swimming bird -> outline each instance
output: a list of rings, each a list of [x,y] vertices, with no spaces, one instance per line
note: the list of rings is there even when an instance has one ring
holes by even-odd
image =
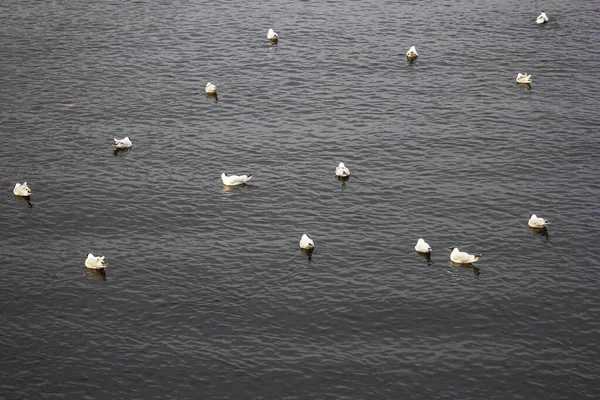
[[[529,75],[525,73],[525,74],[518,73],[517,77],[516,78],[516,82],[522,84],[531,84],[532,82],[532,78],[530,74]]]
[[[267,39],[273,42],[277,42],[278,41],[278,37],[277,33],[272,30],[274,29],[269,29],[267,36]]]
[[[548,223],[550,222],[543,218],[539,217],[538,218],[535,214],[531,214],[528,223],[529,227],[536,228],[545,228]]]
[[[419,238],[414,250],[420,253],[429,253],[433,250],[432,249],[422,238]]]
[[[548,18],[544,11],[542,11],[540,15],[536,18],[536,23],[539,24],[543,24],[547,22],[548,20]]]
[[[212,84],[213,83],[208,82],[205,88],[205,93],[208,94],[215,94],[217,93],[217,89],[216,85]]]
[[[457,264],[468,264],[476,262],[482,257],[482,254],[474,255],[469,254],[465,252],[461,252],[458,248],[448,248],[452,251],[450,255],[450,260]]]
[[[31,189],[28,187],[27,182],[22,183],[24,184],[16,183],[13,190],[13,194],[17,196],[21,196],[26,197],[31,195],[32,193]]]
[[[120,139],[114,138],[116,148],[120,149],[121,148],[129,148],[133,145],[128,137],[124,137],[126,138]]]
[[[221,177],[224,185],[231,186],[239,185],[244,184],[250,180],[253,176],[253,174],[247,175],[230,175],[226,173],[222,173]]]
[[[351,174],[350,173],[349,169],[345,166],[343,162],[340,162],[338,166],[336,167],[335,171],[335,175],[338,177],[347,177]]]
[[[410,47],[406,54],[407,58],[410,59],[416,59],[418,56],[418,54],[414,45]]]
[[[86,268],[95,269],[102,269],[106,268],[107,265],[104,261],[105,256],[101,256],[95,257],[92,253],[88,253],[87,256],[85,263]]]
[[[299,243],[300,248],[307,250],[311,250],[314,249],[314,242],[307,234],[303,234],[303,235]]]

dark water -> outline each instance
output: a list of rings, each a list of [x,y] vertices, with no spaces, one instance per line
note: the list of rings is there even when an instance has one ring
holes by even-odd
[[[600,64],[597,2],[440,1],[404,2],[348,1],[218,2],[186,1],[4,1],[0,3],[0,355],[0,398],[155,399],[211,398],[534,399],[599,399],[600,305],[598,141]],[[451,266],[446,247],[485,254],[475,268]],[[251,186],[223,188],[218,176],[223,172],[256,174]],[[83,268],[87,252],[107,256],[106,277]],[[529,231],[526,220],[532,212],[552,221],[546,233]],[[309,233],[317,245],[311,261],[297,247],[302,233]],[[429,263],[412,250],[419,236],[435,247]],[[33,190],[30,204],[12,195],[12,186],[26,180]],[[345,186],[334,179],[333,170],[343,160],[353,173]],[[130,136],[132,150],[113,156],[112,138]],[[518,71],[533,74],[532,90],[514,84]],[[208,80],[219,86],[218,103],[202,93]],[[414,43],[421,55],[409,66],[403,53]],[[264,37],[271,26],[280,34],[280,43],[273,47]],[[543,8],[551,21],[539,27],[533,21]]]

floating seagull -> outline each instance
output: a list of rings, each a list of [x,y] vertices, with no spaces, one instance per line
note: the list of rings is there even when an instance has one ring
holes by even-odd
[[[267,36],[267,39],[273,42],[278,42],[278,37],[277,33],[272,30],[274,29],[269,29]]]
[[[547,22],[548,20],[548,18],[544,11],[542,11],[540,15],[536,18],[536,23],[539,24],[543,24]]]
[[[303,234],[303,235],[299,243],[299,245],[301,249],[310,250],[314,249],[314,243],[312,239],[306,234]]]
[[[221,176],[224,185],[231,186],[239,185],[244,184],[250,180],[253,176],[253,174],[247,175],[230,175],[224,172]]]
[[[465,252],[461,252],[458,248],[448,248],[453,251],[451,252],[450,257],[451,261],[457,264],[468,264],[476,262],[482,257],[482,254],[474,255],[469,254]]]
[[[31,189],[28,187],[27,182],[22,183],[24,184],[16,183],[14,188],[13,191],[14,195],[19,196],[26,197],[31,195],[32,193]]]
[[[343,162],[340,162],[338,166],[336,167],[335,171],[335,175],[338,177],[343,177],[341,178],[347,177],[351,174],[350,173],[349,169],[345,166]]]
[[[107,265],[104,261],[105,256],[101,256],[95,257],[92,253],[88,253],[87,256],[85,263],[86,268],[95,269],[102,269],[106,268]]]
[[[529,75],[525,73],[525,74],[518,73],[517,77],[516,78],[516,82],[522,84],[531,84],[532,82],[532,78],[530,74]]]
[[[538,217],[534,214],[531,214],[528,223],[529,227],[534,228],[545,228],[548,223],[550,222],[543,218]]]
[[[116,148],[120,149],[121,148],[129,148],[133,145],[128,137],[124,137],[126,138],[120,139],[114,138]]]
[[[419,238],[417,243],[414,250],[420,253],[431,253],[432,249],[422,238]]]
[[[418,56],[418,54],[414,45],[410,47],[406,54],[407,58],[410,59],[416,59]]]
[[[217,92],[217,87],[213,84],[209,82],[208,82],[205,88],[205,93],[208,94],[216,94]]]

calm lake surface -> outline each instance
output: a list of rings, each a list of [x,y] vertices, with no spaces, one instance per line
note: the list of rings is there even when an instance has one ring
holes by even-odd
[[[598,2],[592,1],[355,1],[166,1],[2,0],[0,8],[0,399],[596,399],[600,397],[599,184],[600,68]],[[475,268],[450,264],[448,246],[484,255]],[[221,185],[221,172],[256,174],[248,186],[226,188]],[[106,257],[106,275],[83,268],[88,252]],[[530,231],[526,222],[532,212],[552,222],[546,232]],[[29,203],[11,194],[14,184],[26,180],[34,192]],[[420,236],[435,248],[428,262],[412,249]],[[310,259],[297,247],[303,232],[314,238],[316,248]],[[133,149],[113,155],[113,138],[128,136]],[[333,171],[340,161],[353,173],[345,184],[336,180]],[[514,83],[518,71],[533,74],[531,89]],[[218,86],[218,100],[204,95],[204,87],[209,80]],[[414,44],[420,57],[410,66],[403,53]],[[270,27],[281,36],[277,46],[265,40]],[[551,20],[541,27],[533,22],[543,9]]]

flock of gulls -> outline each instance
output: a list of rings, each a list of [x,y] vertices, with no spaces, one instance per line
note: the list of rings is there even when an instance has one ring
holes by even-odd
[[[470,265],[480,260],[483,254],[471,254],[461,251],[456,247],[450,247],[450,261],[456,264]],[[236,175],[224,173],[220,176],[224,186],[245,185],[254,175]],[[84,267],[94,270],[104,270],[107,266],[104,260],[105,256],[95,256],[91,253],[87,253]],[[545,230],[550,221],[532,214],[528,221],[528,226],[535,230]],[[16,183],[13,190],[13,195],[28,199],[33,194],[26,181],[22,184]],[[310,257],[315,248],[315,243],[306,232],[300,239],[299,246],[303,251],[307,252]],[[419,238],[414,248],[416,252],[429,257],[433,249],[423,238]],[[342,181],[348,180],[350,176],[350,169],[341,161],[335,169],[335,176]],[[115,150],[132,148],[132,143],[128,136],[121,139],[114,138]],[[516,83],[530,85],[532,81],[531,75],[526,73],[517,73]],[[419,57],[416,48],[413,44],[406,53],[407,60],[412,63]],[[205,94],[216,96],[218,87],[209,81],[205,88]],[[278,42],[280,36],[272,29],[268,29],[267,39],[274,43]],[[545,24],[549,19],[543,10],[534,22],[538,24]]]

